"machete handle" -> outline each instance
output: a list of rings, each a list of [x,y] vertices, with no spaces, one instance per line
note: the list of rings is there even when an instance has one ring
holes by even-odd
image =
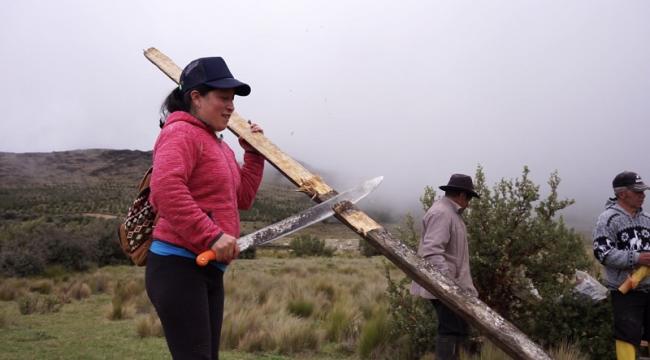
[[[202,267],[207,265],[211,260],[215,260],[216,258],[216,253],[215,251],[210,249],[205,251],[201,253],[196,257],[196,261],[197,265]]]
[[[621,293],[625,294],[631,290],[637,287],[638,285],[646,276],[650,274],[648,266],[640,266],[631,276],[630,275],[618,289]]]

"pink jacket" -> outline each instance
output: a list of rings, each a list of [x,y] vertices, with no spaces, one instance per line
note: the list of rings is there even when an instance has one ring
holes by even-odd
[[[244,155],[244,166],[240,169],[232,149],[215,134],[208,126],[188,113],[179,111],[170,114],[156,142],[153,153],[153,170],[150,185],[151,190],[150,201],[160,217],[153,233],[154,238],[180,246],[197,254],[208,249],[223,232],[239,238],[240,228],[239,209],[247,209],[251,207],[262,178],[264,158],[260,155],[247,150]]]

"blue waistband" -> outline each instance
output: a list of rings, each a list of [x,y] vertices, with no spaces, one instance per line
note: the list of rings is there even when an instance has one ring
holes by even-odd
[[[154,239],[151,245],[149,250],[154,253],[161,256],[179,256],[192,259],[195,259],[197,255],[184,248],[177,246],[171,244],[160,240]],[[227,265],[223,263],[220,263],[212,260],[209,264],[218,268],[223,272],[226,272]]]

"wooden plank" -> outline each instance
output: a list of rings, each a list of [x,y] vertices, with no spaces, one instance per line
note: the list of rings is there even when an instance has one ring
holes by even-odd
[[[315,197],[319,202],[336,195],[336,192],[323,181],[320,177],[313,174],[296,161],[283,152],[267,138],[263,134],[250,132],[249,122],[235,112],[231,117],[227,128],[236,135],[241,137],[247,141],[252,145],[267,159],[274,159],[268,161],[292,182],[299,187],[299,190],[304,192],[313,198]],[[171,79],[178,84],[182,70],[168,57],[153,47],[144,51],[144,55],[156,66]]]
[[[479,299],[469,294],[456,285],[453,280],[447,278],[391,234],[381,225],[351,203],[344,202],[336,206],[337,218],[366,240],[405,273],[409,277],[421,285],[486,335],[498,347],[515,359],[545,360],[550,358],[542,349],[512,324],[491,309]],[[335,195],[336,191],[330,187],[319,177],[313,174],[282,151],[262,134],[250,132],[247,121],[238,115],[232,115],[228,126],[229,130],[242,137],[261,153],[269,162],[315,201],[323,201]],[[145,56],[173,80],[178,82],[181,70],[166,56],[153,47],[145,51]]]

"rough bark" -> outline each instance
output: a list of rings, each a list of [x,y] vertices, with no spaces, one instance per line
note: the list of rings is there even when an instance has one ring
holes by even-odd
[[[467,293],[421,258],[393,236],[382,226],[348,201],[336,206],[335,210],[337,218],[379,250],[387,258],[403,271],[409,277],[418,283],[478,329],[501,349],[515,359],[551,359],[543,350],[517,328],[477,298]],[[275,167],[304,192],[318,202],[324,201],[336,195],[336,191],[329,186],[318,176],[313,174],[282,151],[262,134],[250,132],[248,122],[236,113],[231,118],[228,126],[229,130],[246,140],[264,156]],[[178,82],[181,71],[169,58],[153,47],[145,51],[145,56],[174,81]]]

